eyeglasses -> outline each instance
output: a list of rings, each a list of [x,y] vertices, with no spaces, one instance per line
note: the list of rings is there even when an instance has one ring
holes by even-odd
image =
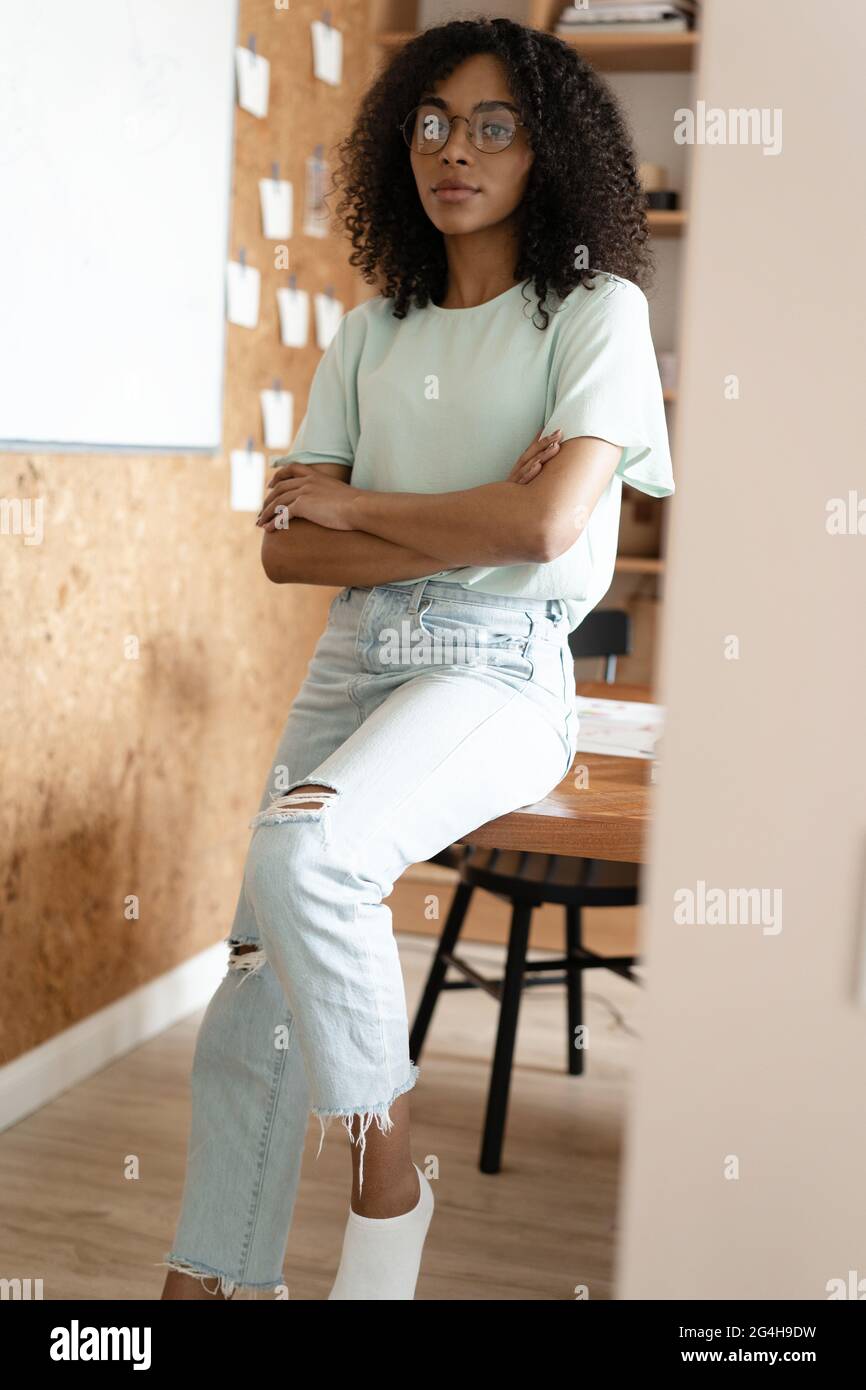
[[[466,120],[469,140],[474,147],[485,153],[497,153],[509,147],[517,133],[517,127],[525,124],[508,105],[500,104],[482,105],[467,118],[462,116],[449,116],[437,106],[427,103],[414,108],[400,125],[406,144],[418,154],[434,154],[446,146],[456,120]]]

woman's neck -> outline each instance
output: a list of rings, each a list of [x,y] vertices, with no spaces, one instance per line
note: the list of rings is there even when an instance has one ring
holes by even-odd
[[[496,227],[479,234],[444,238],[448,270],[447,289],[439,307],[460,309],[476,307],[505,292],[518,282],[513,273],[517,250],[515,238],[508,229]]]

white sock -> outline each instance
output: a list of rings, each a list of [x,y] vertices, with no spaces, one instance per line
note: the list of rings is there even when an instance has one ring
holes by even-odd
[[[329,1300],[388,1300],[392,1301],[413,1300],[426,1233],[433,1213],[434,1199],[431,1185],[417,1165],[413,1165],[419,1177],[420,1191],[418,1202],[413,1209],[396,1217],[379,1219],[364,1217],[350,1208],[339,1267]]]

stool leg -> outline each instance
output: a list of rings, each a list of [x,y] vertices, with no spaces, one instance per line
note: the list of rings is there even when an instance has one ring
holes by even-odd
[[[575,1047],[576,1029],[583,1024],[583,971],[572,959],[581,946],[581,908],[577,906],[566,906],[566,954],[568,961],[566,972],[567,979],[568,1071],[570,1075],[581,1075],[584,1070],[584,1049]]]
[[[514,904],[512,915],[504,979],[502,989],[497,1036],[485,1120],[479,1169],[486,1174],[499,1172],[507,1111],[513,1056],[531,921],[532,907],[525,904]]]
[[[452,902],[436,951],[410,1033],[409,1054],[413,1062],[418,1062],[433,1012],[447,972],[447,964],[443,956],[450,954],[455,946],[467,912],[474,887],[459,881]]]

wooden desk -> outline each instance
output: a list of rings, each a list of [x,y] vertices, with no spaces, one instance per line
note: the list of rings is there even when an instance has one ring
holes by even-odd
[[[645,862],[645,838],[650,819],[653,785],[650,780],[653,760],[577,752],[575,762],[588,768],[588,787],[576,789],[571,771],[545,799],[496,819],[462,837],[461,841],[481,846],[639,863]],[[648,687],[586,682],[577,685],[577,693],[584,696],[645,701],[653,699]]]

